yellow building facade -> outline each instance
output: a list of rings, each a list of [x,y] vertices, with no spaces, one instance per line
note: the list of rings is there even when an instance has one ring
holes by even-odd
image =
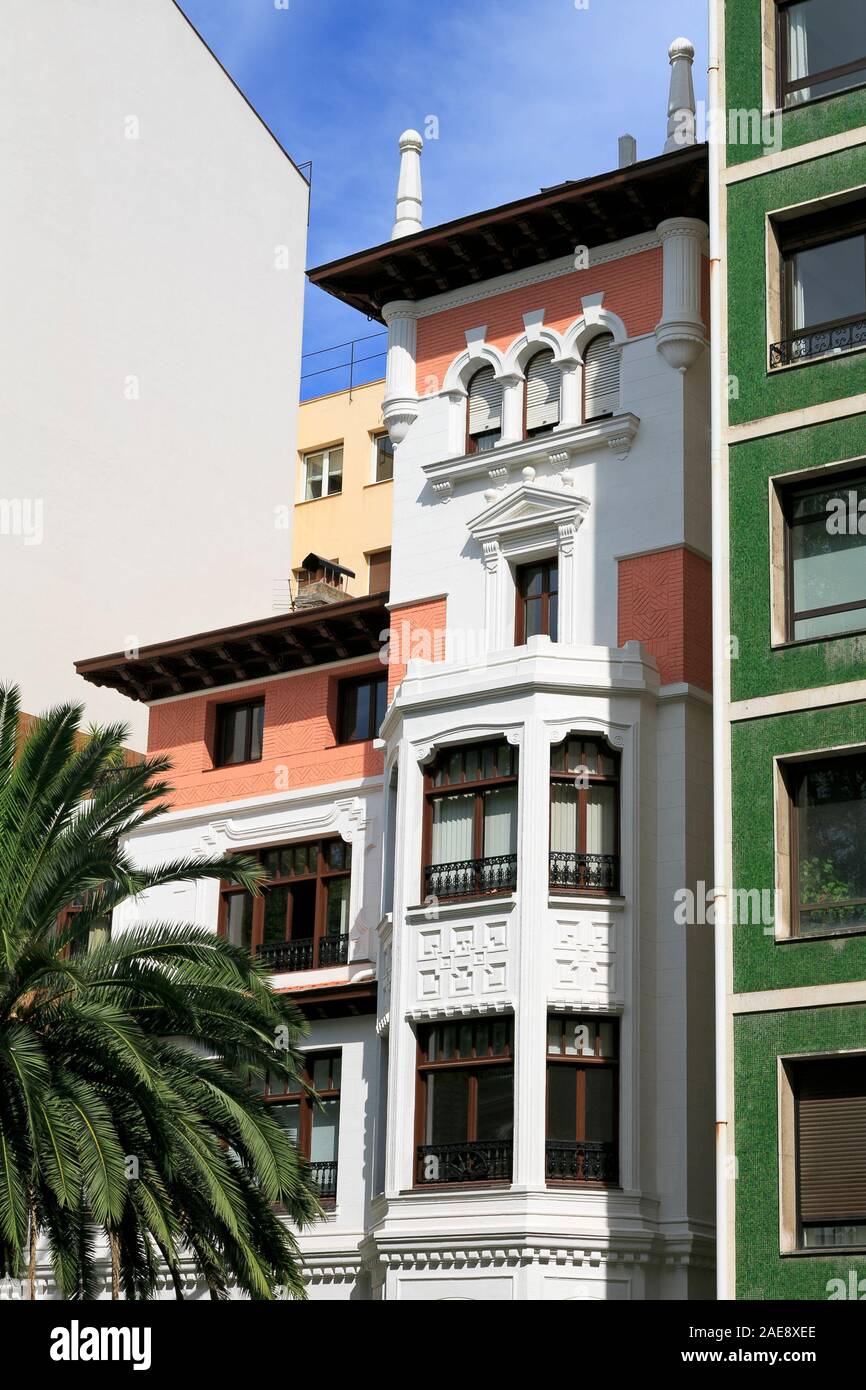
[[[305,557],[312,552],[355,572],[346,582],[346,593],[355,597],[389,588],[392,515],[393,450],[382,420],[383,379],[368,384],[301,402],[299,410],[292,553],[292,569],[296,583]]]

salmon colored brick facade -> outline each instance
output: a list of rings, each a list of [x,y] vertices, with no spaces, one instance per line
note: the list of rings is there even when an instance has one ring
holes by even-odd
[[[174,768],[169,778],[175,789],[168,801],[176,809],[265,795],[383,774],[383,758],[370,741],[341,745],[336,742],[337,685],[340,679],[382,669],[366,660],[356,664],[292,675],[255,687],[191,697],[152,706],[150,716],[148,753],[169,755]],[[263,756],[260,762],[214,769],[212,751],[216,705],[251,699],[264,694],[265,706]]]
[[[524,331],[523,314],[544,305],[546,327],[562,332],[578,317],[582,296],[604,291],[604,307],[621,317],[631,338],[653,331],[662,316],[662,249],[656,247],[612,262],[573,272],[543,283],[527,286],[420,318],[417,329],[417,389],[421,394],[440,387],[452,360],[466,348],[465,331],[486,324],[485,342],[505,351]]]
[[[412,603],[391,608],[391,629],[388,696],[390,702],[396,688],[403,679],[409,659],[415,657],[432,660],[445,660],[446,600],[444,596],[419,603]]]
[[[618,642],[621,647],[627,640],[640,640],[658,661],[662,684],[687,682],[710,692],[712,685],[711,566],[708,560],[683,546],[619,560],[618,605]]]

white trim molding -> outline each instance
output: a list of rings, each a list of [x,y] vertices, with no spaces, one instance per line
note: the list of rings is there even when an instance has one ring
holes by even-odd
[[[620,459],[627,456],[638,430],[641,418],[630,412],[621,413],[586,424],[500,446],[494,450],[448,458],[421,465],[422,470],[437,496],[446,501],[455,482],[483,477],[494,467],[506,471],[545,463],[561,468],[579,454],[606,447]]]

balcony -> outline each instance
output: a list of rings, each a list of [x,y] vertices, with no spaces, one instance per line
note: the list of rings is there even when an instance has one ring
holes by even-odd
[[[273,973],[283,973],[310,970],[315,968],[346,964],[348,960],[349,935],[324,936],[319,939],[317,949],[315,940],[311,937],[271,944],[260,944],[257,949],[257,955],[270,966]]]
[[[417,1146],[416,1185],[421,1186],[452,1184],[506,1182],[511,1180],[513,1140],[495,1140],[438,1144]]]
[[[552,851],[550,855],[550,889],[559,888],[616,894],[619,890],[619,856],[607,854],[583,854]]]
[[[425,897],[442,900],[493,895],[511,892],[516,887],[517,873],[517,854],[510,854],[501,856],[427,866],[425,870]]]
[[[828,325],[801,333],[792,338],[770,345],[770,368],[774,369],[798,364],[813,359],[866,347],[866,319],[855,318],[833,325]]]
[[[546,1174],[548,1181],[557,1182],[592,1183],[614,1185],[618,1182],[618,1167],[616,1145],[606,1142],[578,1141],[546,1141]]]
[[[338,1166],[336,1161],[327,1161],[325,1162],[311,1162],[310,1166],[312,1183],[323,1207],[332,1207],[336,1204],[337,1184],[337,1170]]]

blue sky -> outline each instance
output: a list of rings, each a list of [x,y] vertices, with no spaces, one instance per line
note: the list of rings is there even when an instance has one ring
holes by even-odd
[[[179,0],[182,8],[295,161],[314,161],[307,264],[313,266],[388,239],[391,229],[398,167],[397,137],[409,125],[423,131],[428,117],[438,118],[439,139],[427,141],[422,159],[425,227],[530,194],[541,187],[615,168],[618,136],[626,130],[637,137],[639,159],[660,153],[664,142],[669,69],[666,53],[669,40],[683,33],[696,45],[695,83],[698,99],[706,94],[706,7],[703,0],[286,0],[226,0]],[[307,352],[378,330],[361,315],[309,285],[306,292],[304,348]],[[344,386],[339,375],[319,379],[317,391]]]

